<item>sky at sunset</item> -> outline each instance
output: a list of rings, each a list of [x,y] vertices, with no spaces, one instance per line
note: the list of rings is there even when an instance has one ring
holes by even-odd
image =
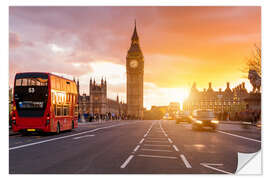
[[[227,80],[231,82],[231,88],[244,80],[249,91],[251,87],[241,70],[245,64],[246,58],[251,55],[254,44],[261,45],[261,14],[260,7],[11,7],[9,23],[9,58],[10,62],[9,71],[9,83],[11,87],[15,73],[29,71],[52,72],[65,75],[72,78],[74,76],[79,78],[81,93],[89,93],[89,82],[90,76],[99,80],[105,76],[108,83],[108,97],[116,100],[117,93],[125,102],[126,98],[126,72],[125,67],[126,57],[134,27],[134,18],[137,22],[137,29],[140,40],[140,44],[144,55],[145,66],[144,79],[144,106],[148,108],[152,105],[167,105],[173,101],[181,102],[188,94],[193,82],[197,82],[197,87],[201,90],[208,87],[208,82],[212,82],[214,89],[225,88]]]

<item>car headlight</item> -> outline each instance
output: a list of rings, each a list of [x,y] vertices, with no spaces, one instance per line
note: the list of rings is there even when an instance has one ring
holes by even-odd
[[[212,123],[218,124],[220,122],[217,120],[211,120],[211,124]]]
[[[199,124],[202,124],[202,121],[198,120],[194,121]]]

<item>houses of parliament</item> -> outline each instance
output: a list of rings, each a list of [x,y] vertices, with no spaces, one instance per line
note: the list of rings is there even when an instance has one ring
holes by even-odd
[[[140,47],[139,39],[135,20],[135,25],[132,37],[131,38],[131,44],[126,57],[126,64],[127,80],[126,84],[127,92],[127,103],[120,101],[118,95],[116,100],[109,99],[107,96],[107,83],[106,79],[101,79],[100,83],[94,79],[90,78],[89,85],[89,95],[84,94],[79,96],[79,114],[95,114],[104,115],[108,113],[118,116],[124,115],[129,117],[133,119],[143,119],[143,86],[144,64],[144,59],[142,51]],[[79,80],[76,81],[78,93],[79,95],[80,89],[80,85]]]

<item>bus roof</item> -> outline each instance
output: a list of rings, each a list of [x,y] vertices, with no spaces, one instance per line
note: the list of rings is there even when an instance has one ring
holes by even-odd
[[[25,74],[29,73],[30,74],[31,73],[36,74],[34,73],[47,74],[49,76],[56,76],[56,77],[70,81],[74,81],[75,80],[71,80],[64,77],[61,77],[61,76],[46,72],[18,72],[20,73],[16,73],[15,77],[17,74]]]

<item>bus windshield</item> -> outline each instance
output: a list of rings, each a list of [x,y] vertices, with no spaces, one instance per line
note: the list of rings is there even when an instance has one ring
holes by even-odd
[[[45,110],[47,104],[48,98],[48,75],[44,73],[21,73],[16,75],[15,80],[14,95],[14,99],[19,115],[19,116],[26,117],[32,116],[34,117],[38,116],[42,116]]]
[[[46,78],[38,77],[23,77],[25,78],[20,78],[16,79],[15,86],[47,86],[48,84],[48,78],[44,79]]]

